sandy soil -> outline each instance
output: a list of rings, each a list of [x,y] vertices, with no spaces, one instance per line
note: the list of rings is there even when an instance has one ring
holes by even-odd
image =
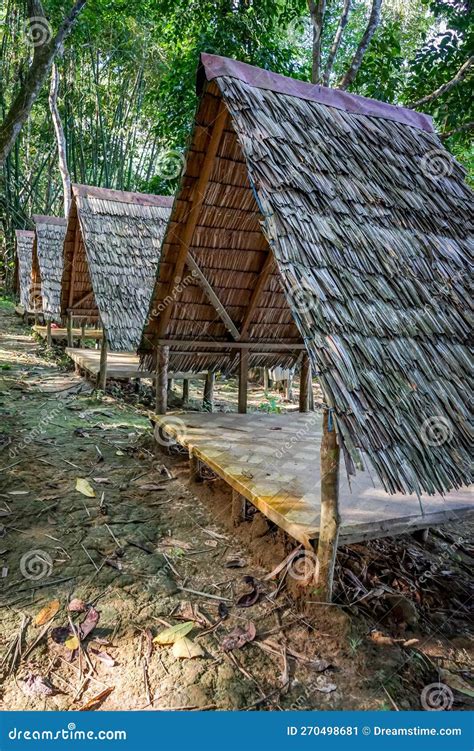
[[[442,529],[422,543],[409,536],[340,549],[334,606],[315,605],[315,592],[283,570],[273,578],[264,577],[294,549],[294,542],[250,508],[246,521],[237,528],[231,527],[228,489],[210,476],[198,483],[190,478],[186,456],[158,454],[146,410],[148,394],[114,384],[106,395],[94,392],[91,386],[64,366],[64,358],[34,341],[7,303],[0,310],[0,558],[2,608],[0,612],[0,709],[78,709],[86,705],[99,709],[398,709],[421,708],[423,688],[441,679],[450,688],[453,708],[466,708],[472,700],[466,693],[472,667],[472,637],[469,631],[469,570],[473,562],[467,527]],[[266,395],[257,383],[250,392],[255,408],[295,408],[278,393]],[[188,643],[160,645],[151,641],[168,627],[189,623]],[[219,381],[216,388],[216,408],[235,409],[235,382]],[[192,407],[199,408],[202,383],[191,385]],[[87,481],[94,496],[87,496],[75,489],[78,478]],[[77,599],[82,612],[69,612],[70,600]],[[94,621],[100,618],[88,636],[86,622]],[[37,616],[49,604],[50,612]]]

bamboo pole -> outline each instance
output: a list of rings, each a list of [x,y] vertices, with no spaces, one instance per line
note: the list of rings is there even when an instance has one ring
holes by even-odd
[[[299,413],[307,413],[309,410],[309,395],[311,380],[311,370],[309,358],[307,352],[304,352],[302,359],[300,373]]]
[[[239,353],[239,371],[238,394],[238,413],[247,414],[247,397],[248,377],[248,373],[249,351],[241,349]]]
[[[168,365],[169,363],[169,347],[159,345],[157,348],[155,386],[155,410],[156,414],[166,414],[167,408]]]
[[[99,368],[98,381],[97,385],[99,389],[105,392],[106,388],[107,372],[107,355],[108,349],[106,333],[105,327],[102,327],[103,334],[101,342],[100,359],[100,364]]]
[[[207,372],[204,387],[203,404],[203,408],[211,413],[213,411],[214,401],[214,393],[215,377],[215,373],[211,371]]]
[[[321,501],[319,537],[317,550],[318,566],[318,596],[322,601],[331,602],[340,523],[339,508],[339,468],[340,450],[331,411],[325,409],[323,416],[323,430],[320,454],[321,476]]]
[[[80,345],[82,349],[85,345],[85,325],[83,322],[81,325],[81,328]]]

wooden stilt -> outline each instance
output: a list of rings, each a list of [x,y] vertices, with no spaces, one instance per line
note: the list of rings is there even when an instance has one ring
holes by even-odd
[[[264,368],[264,390],[265,392],[268,391],[269,385],[269,372],[268,368]]]
[[[304,352],[301,363],[300,378],[299,408],[299,412],[304,413],[309,412],[309,396],[311,373],[310,363],[308,353]]]
[[[239,353],[239,372],[238,395],[238,412],[242,414],[247,413],[247,398],[248,376],[248,370],[249,354],[248,350],[241,349]]]
[[[245,497],[233,489],[232,490],[232,495],[231,516],[234,527],[240,524],[245,520],[246,508],[246,501]]]
[[[83,322],[81,325],[81,328],[80,345],[82,349],[85,345],[85,325]]]
[[[182,390],[182,404],[183,406],[187,406],[189,402],[189,379],[184,378],[186,379],[183,379]]]
[[[107,372],[107,353],[108,349],[106,333],[105,329],[103,327],[103,335],[101,343],[100,357],[100,361],[98,377],[97,385],[99,389],[105,392],[106,388]]]
[[[156,414],[166,414],[167,408],[168,365],[169,361],[169,347],[159,345],[157,348],[156,367],[155,386],[156,393],[155,408]]]
[[[52,344],[51,324],[51,321],[47,321],[47,334],[46,339],[48,348],[51,348]]]
[[[291,402],[293,398],[293,393],[292,388],[293,382],[293,378],[291,373],[290,372],[288,378],[286,381],[286,399]]]
[[[168,378],[167,384],[167,388],[168,394],[171,394],[173,390],[174,386],[174,382],[172,378]]]
[[[67,341],[68,347],[73,347],[73,330],[72,332],[73,326],[72,315],[71,311],[68,311],[67,316]]]
[[[189,461],[191,477],[194,481],[198,482],[202,482],[202,479],[200,471],[200,462],[198,458],[194,454],[190,454]]]
[[[322,601],[330,602],[332,598],[332,591],[340,523],[339,508],[339,467],[340,451],[332,415],[329,410],[325,410],[323,416],[323,432],[321,446],[321,500],[319,537],[317,550],[318,566],[318,579],[317,583],[318,595]]]
[[[208,411],[213,412],[214,397],[215,373],[209,370],[206,376],[204,388],[203,403],[203,408]]]

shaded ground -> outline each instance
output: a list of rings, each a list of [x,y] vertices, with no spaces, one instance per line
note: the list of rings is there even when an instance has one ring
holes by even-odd
[[[105,396],[92,391],[85,381],[61,367],[30,336],[6,304],[0,312],[0,558],[2,607],[0,614],[1,709],[78,709],[100,695],[93,707],[108,709],[288,709],[420,708],[423,688],[441,680],[447,687],[447,706],[468,707],[472,638],[469,633],[469,571],[473,561],[466,524],[442,529],[421,544],[409,536],[343,548],[339,556],[334,607],[318,606],[316,591],[304,585],[299,567],[284,567],[272,579],[265,576],[293,550],[294,543],[256,512],[237,528],[231,527],[228,490],[211,476],[201,483],[191,481],[185,456],[155,454],[151,423],[138,402],[147,396],[115,387]],[[187,656],[179,657],[174,646],[153,644],[151,640],[168,627],[188,623],[192,629],[180,644]],[[225,410],[235,404],[235,383],[224,382],[217,385],[216,405]],[[254,405],[290,407],[282,397],[268,398],[258,385],[251,391]],[[87,481],[94,495],[90,497],[76,490],[77,478]],[[201,384],[190,389],[194,406],[199,406]],[[67,612],[71,599],[79,599],[81,612]],[[42,607],[51,606],[35,626]]]

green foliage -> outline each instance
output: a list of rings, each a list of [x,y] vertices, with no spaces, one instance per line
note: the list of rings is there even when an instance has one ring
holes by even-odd
[[[259,412],[260,411],[265,412],[269,414],[277,414],[281,413],[281,408],[278,402],[278,398],[274,396],[269,395],[265,392],[265,401],[260,403],[257,408]]]

